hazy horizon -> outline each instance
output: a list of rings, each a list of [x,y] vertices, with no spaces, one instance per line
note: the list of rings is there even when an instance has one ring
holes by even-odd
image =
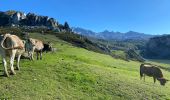
[[[1,5],[0,11],[14,10],[26,12],[26,13],[31,12],[41,15],[52,17],[54,18],[62,24],[66,21],[70,24],[71,27],[79,27],[91,30],[96,32],[100,32],[106,30],[126,33],[124,32],[133,31],[148,34],[170,34],[170,13],[168,13],[170,10],[170,1],[166,0],[128,0],[89,0],[84,1],[76,0],[51,0],[45,1],[35,0],[37,1],[31,0],[27,1],[19,0],[15,0],[15,2],[10,0],[6,0],[4,1],[0,1],[0,5]],[[10,3],[13,2],[12,4]]]

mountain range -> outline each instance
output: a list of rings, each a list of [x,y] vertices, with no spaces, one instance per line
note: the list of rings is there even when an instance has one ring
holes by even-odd
[[[124,33],[111,31],[105,30],[102,32],[94,32],[90,30],[85,29],[78,27],[74,27],[72,28],[73,32],[74,32],[78,34],[84,35],[84,36],[97,38],[107,40],[147,40],[155,36],[156,35],[151,35],[137,32],[131,31]]]

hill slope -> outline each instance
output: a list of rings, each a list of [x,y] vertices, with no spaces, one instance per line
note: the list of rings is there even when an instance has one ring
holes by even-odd
[[[146,45],[146,49],[144,53],[146,58],[159,59],[170,59],[170,35],[162,35],[164,36],[155,37],[150,39]]]
[[[58,50],[54,53],[44,53],[42,61],[37,61],[21,60],[21,71],[14,76],[7,78],[0,76],[0,98],[15,99],[27,99],[25,100],[31,99],[35,100],[42,99],[50,99],[69,100],[73,99],[74,100],[78,99],[89,100],[95,99],[96,100],[109,100],[127,99],[131,100],[146,99],[156,99],[154,100],[163,99],[170,99],[170,87],[169,83],[164,87],[159,85],[159,83],[153,84],[152,78],[146,77],[146,82],[140,81],[139,74],[139,67],[140,63],[131,61],[129,62],[112,58],[111,56],[97,53],[73,46],[69,43],[63,41],[59,39],[52,35],[43,35],[32,33],[31,37],[42,39],[45,41],[51,41]],[[170,80],[170,72],[163,70],[164,76]],[[1,68],[1,74],[2,76],[2,67]],[[162,64],[167,65],[168,64]]]

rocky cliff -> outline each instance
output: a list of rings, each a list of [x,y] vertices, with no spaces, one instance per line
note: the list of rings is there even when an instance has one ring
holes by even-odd
[[[57,21],[53,18],[51,18],[47,16],[43,16],[37,15],[33,13],[28,13],[28,14],[18,11],[8,11],[4,12],[0,12],[0,26],[41,26],[46,27],[53,30],[60,31],[67,31],[69,30],[70,32],[70,29],[67,24],[67,27],[64,27],[64,25],[58,23],[58,21]]]

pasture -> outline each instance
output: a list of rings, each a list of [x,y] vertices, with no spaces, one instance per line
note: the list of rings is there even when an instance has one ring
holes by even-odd
[[[43,53],[43,60],[39,60],[31,61],[25,59],[21,59],[20,67],[22,71],[16,71],[17,74],[8,78],[0,76],[0,99],[6,99],[23,100],[21,99],[30,100],[55,100],[53,99],[62,100],[162,100],[170,100],[170,82],[165,85],[166,86],[161,86],[157,80],[155,84],[153,82],[153,78],[149,77],[146,77],[146,82],[140,80],[139,71],[140,62],[130,61],[128,62],[123,60],[115,59],[108,55],[101,54],[97,53],[73,46],[69,43],[63,41],[52,35],[43,35],[36,33],[31,34],[32,37],[52,42],[57,51],[55,52]],[[170,79],[170,71],[161,69],[164,74],[165,78]],[[160,62],[151,61],[157,64],[159,64],[168,68],[169,64],[160,61]],[[0,75],[2,75],[3,68],[1,63],[0,71]]]

